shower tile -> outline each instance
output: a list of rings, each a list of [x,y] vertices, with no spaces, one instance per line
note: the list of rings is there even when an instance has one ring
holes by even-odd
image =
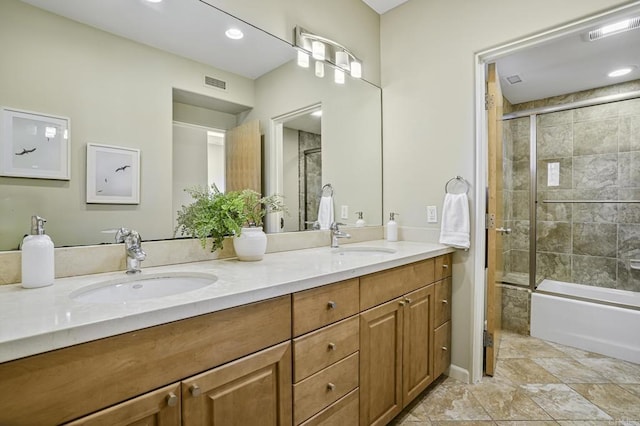
[[[574,123],[583,122],[593,120],[601,120],[607,118],[616,118],[618,115],[618,106],[614,103],[610,103],[608,104],[604,104],[587,107],[574,110]]]
[[[627,82],[621,83],[617,85],[616,85],[619,89],[620,93],[623,93],[640,90],[640,80],[633,80]]]
[[[512,231],[509,237],[510,245],[512,249],[517,250],[529,251],[529,230],[530,226],[529,221],[518,220],[510,223],[509,227]]]
[[[584,359],[579,359],[578,361],[588,367],[597,371],[611,382],[621,384],[640,384],[640,364],[636,364],[612,358],[586,358]]]
[[[618,223],[640,223],[640,203],[622,203],[618,205]],[[618,190],[618,200],[640,200],[640,189],[631,189],[627,188]]]
[[[503,190],[507,191],[513,189],[513,162],[508,159],[503,159],[503,176],[502,180],[503,184]]]
[[[568,94],[551,97],[533,101],[536,108],[543,107],[547,106],[560,105],[568,103],[573,102],[574,98],[574,93]]]
[[[637,99],[632,99],[624,101],[619,103],[619,114],[621,117],[627,115],[640,115],[640,98],[635,98]],[[640,90],[640,84],[637,80],[635,83],[639,88],[635,90]]]
[[[615,94],[619,94],[620,90],[618,85],[611,85],[609,86],[581,91],[574,94],[574,101],[592,99],[598,97],[610,95]]]
[[[546,191],[538,191],[537,196],[538,201],[537,208],[537,216],[538,220],[547,221],[554,221],[571,222],[572,213],[572,204],[566,203],[545,203],[544,200],[569,200],[573,199],[573,190],[560,190]]]
[[[565,384],[555,384],[526,384],[521,386],[528,394],[532,400],[542,407],[547,413],[557,420],[611,420],[613,418]]]
[[[521,160],[519,161],[514,161],[513,166],[513,184],[512,186],[514,190],[529,190],[530,174],[530,165],[528,160]]]
[[[470,388],[473,394],[493,420],[543,420],[548,421],[552,420],[550,416],[527,395],[525,391],[518,386],[486,381],[478,384]]]
[[[617,185],[618,172],[617,159],[617,154],[606,154],[604,155],[593,155],[574,157],[573,162],[573,188],[581,189],[590,188],[592,189],[609,187]]]
[[[528,162],[530,157],[530,142],[529,131],[524,135],[519,135],[514,138],[513,142],[513,146],[512,159],[516,162],[520,161],[524,161]]]
[[[559,383],[559,380],[549,373],[548,371],[541,367],[532,360],[527,358],[504,358],[499,360],[496,369],[495,374],[515,384],[538,383]],[[531,348],[520,348],[525,349],[530,353]]]
[[[555,280],[567,282],[571,280],[571,255],[567,254],[563,254],[542,252],[538,252],[536,257],[537,261],[536,260],[537,277],[543,277]]]
[[[610,223],[617,223],[618,204],[612,203],[576,203],[572,205],[572,213],[574,222],[587,222]],[[615,188],[605,188],[601,189],[580,189],[574,191],[574,200],[617,200],[618,192]]]
[[[616,257],[617,253],[617,225],[613,224],[597,223],[574,223],[572,235],[573,241],[573,254],[606,257]]]
[[[565,111],[543,114],[537,117],[537,125],[539,129],[546,127],[557,126],[563,124],[569,123],[573,123],[574,117],[574,109]]]
[[[617,262],[615,258],[598,257],[588,256],[572,255],[572,276],[570,281],[574,283],[605,287],[614,288],[616,284],[616,280]]]
[[[638,224],[623,224],[619,225],[618,234],[618,258],[640,258],[640,223]]]
[[[561,189],[572,189],[572,164],[573,162],[571,158],[556,158],[552,159],[542,160],[537,162],[537,188],[540,190],[548,190],[546,191]],[[559,185],[555,186],[548,186],[548,168],[550,163],[559,163]]]
[[[512,286],[502,286],[502,329],[521,334],[529,334],[530,302],[529,291],[525,288],[520,288]]]
[[[604,120],[599,119],[598,121],[587,121],[574,124],[573,155],[588,155],[614,153],[618,150],[618,119]]]
[[[640,292],[640,270],[631,269],[630,265],[629,258],[622,259],[618,259],[617,267],[618,277],[617,283],[615,288],[619,289],[632,291],[636,292]],[[634,259],[639,259],[640,257],[630,257]]]
[[[569,358],[537,358],[533,360],[564,383],[607,383],[610,381],[590,368],[587,368],[576,360]]]
[[[572,124],[568,123],[560,125],[540,128],[537,133],[537,158],[541,159],[571,157],[573,152],[573,129]]]
[[[629,152],[623,152],[618,154],[618,185],[622,188],[640,188],[640,151],[631,151]]]
[[[615,419],[630,419],[637,418],[638,414],[638,406],[640,406],[640,398],[615,384],[572,384],[571,387],[592,403],[598,406]]]
[[[529,269],[529,250],[510,250],[511,266],[511,271],[514,272],[524,273],[528,273]]]
[[[429,420],[433,421],[462,420],[482,420],[491,421],[491,417],[487,413],[469,389],[469,385],[464,384],[451,379],[447,379],[438,386],[428,393],[421,403]]]
[[[512,203],[513,213],[513,219],[518,220],[529,220],[529,191],[523,190],[519,190],[517,191],[513,191],[513,199]]]
[[[561,253],[571,253],[571,224],[564,222],[539,221],[537,228],[537,251]]]
[[[534,101],[529,101],[531,102],[525,102],[513,105],[512,104],[513,111],[521,111],[525,110],[532,109],[535,107]]]
[[[640,150],[640,98],[635,105],[637,104],[638,112],[634,113],[639,115],[623,116],[619,118],[619,152],[635,151]]]

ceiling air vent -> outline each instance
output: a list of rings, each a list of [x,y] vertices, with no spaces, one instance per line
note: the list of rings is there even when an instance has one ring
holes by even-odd
[[[226,90],[227,83],[225,81],[208,76],[205,76],[205,80],[204,81],[206,86],[211,87],[218,88],[216,89]]]
[[[640,28],[640,17],[637,17],[628,19],[615,23],[607,25],[588,32],[585,37],[587,41],[593,41],[598,40],[605,37],[623,32]]]
[[[522,82],[522,80],[519,75],[512,75],[505,78],[508,83],[512,85],[515,84]]]

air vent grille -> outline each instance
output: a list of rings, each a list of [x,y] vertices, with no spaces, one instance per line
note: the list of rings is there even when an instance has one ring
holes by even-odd
[[[519,75],[512,75],[505,78],[509,84],[514,85],[512,84],[516,84],[522,82],[522,80]]]
[[[208,76],[205,76],[204,79],[205,85],[210,87],[214,87],[218,89],[225,90],[227,89],[227,84],[225,81]]]
[[[593,41],[598,40],[607,36],[631,30],[640,28],[640,17],[636,17],[617,23],[609,25],[590,31],[587,35],[587,41]]]

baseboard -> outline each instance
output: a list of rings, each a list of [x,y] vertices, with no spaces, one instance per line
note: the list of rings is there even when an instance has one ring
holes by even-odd
[[[464,383],[470,383],[470,374],[468,370],[455,365],[451,364],[445,374],[450,377],[458,380]]]

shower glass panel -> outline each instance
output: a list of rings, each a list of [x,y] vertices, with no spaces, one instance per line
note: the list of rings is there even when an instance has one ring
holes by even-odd
[[[504,194],[503,198],[504,208],[503,213],[505,228],[512,229],[510,233],[503,236],[503,249],[504,275],[502,281],[507,284],[529,286],[529,262],[530,184],[530,117],[524,117],[503,121],[503,166]]]

